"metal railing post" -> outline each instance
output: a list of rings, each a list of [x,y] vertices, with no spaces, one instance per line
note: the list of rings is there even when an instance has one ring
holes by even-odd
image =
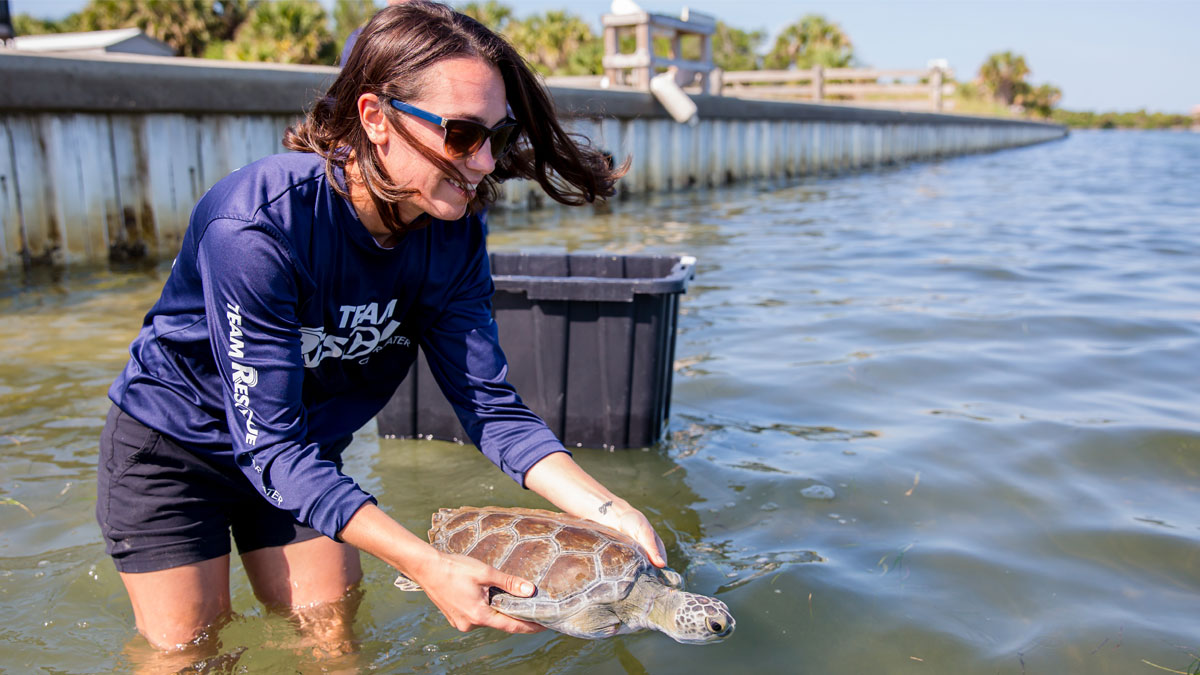
[[[943,83],[944,77],[942,69],[935,67],[932,71],[930,79],[932,90],[933,109],[937,112],[943,111]]]

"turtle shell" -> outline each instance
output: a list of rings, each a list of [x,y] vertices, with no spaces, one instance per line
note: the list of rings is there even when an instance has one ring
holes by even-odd
[[[574,614],[585,607],[610,604],[626,597],[641,574],[659,575],[636,543],[627,535],[597,523],[550,511],[519,508],[465,506],[455,509],[442,509],[433,516],[428,536],[430,543],[441,551],[473,557],[507,573],[532,581],[538,589],[532,598],[504,597],[504,612],[540,622],[554,622]]]

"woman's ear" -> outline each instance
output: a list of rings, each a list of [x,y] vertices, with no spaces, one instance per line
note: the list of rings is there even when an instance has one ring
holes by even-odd
[[[370,141],[377,146],[387,145],[388,140],[388,122],[382,107],[384,104],[375,93],[364,93],[358,98],[357,107],[360,123]]]

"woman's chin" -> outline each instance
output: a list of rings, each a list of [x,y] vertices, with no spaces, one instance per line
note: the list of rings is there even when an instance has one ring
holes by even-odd
[[[457,205],[438,205],[426,212],[433,218],[444,221],[454,221],[460,219],[466,214],[467,208],[465,204]]]
[[[445,221],[450,221],[457,220],[463,217],[467,211],[468,201],[460,195],[455,194],[453,198],[447,199],[438,199],[432,200],[426,205],[425,212],[429,214],[433,218]]]

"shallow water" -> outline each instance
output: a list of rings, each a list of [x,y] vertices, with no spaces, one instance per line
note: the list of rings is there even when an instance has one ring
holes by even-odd
[[[239,656],[234,672],[359,671],[550,673],[798,672],[813,673],[1193,673],[1200,669],[1200,193],[1200,134],[1084,132],[1046,145],[879,171],[617,203],[610,213],[560,210],[493,216],[492,248],[687,253],[699,258],[698,274],[681,307],[672,417],[665,442],[643,451],[576,451],[579,462],[650,515],[690,588],[724,599],[739,620],[736,635],[718,646],[681,646],[656,633],[589,642],[554,634],[456,633],[421,595],[395,592],[385,566],[367,559],[357,659],[317,665],[300,650],[288,624],[259,609],[240,570],[233,577],[236,620],[221,633],[222,653]],[[0,672],[106,672],[129,669],[132,613],[92,518],[96,437],[108,406],[103,393],[124,362],[125,349],[166,276],[162,266],[151,270],[81,271],[25,282],[10,275],[0,283],[0,638]],[[423,531],[436,507],[466,504],[542,505],[467,448],[445,443],[380,440],[366,427],[349,450],[347,468],[411,529]]]

